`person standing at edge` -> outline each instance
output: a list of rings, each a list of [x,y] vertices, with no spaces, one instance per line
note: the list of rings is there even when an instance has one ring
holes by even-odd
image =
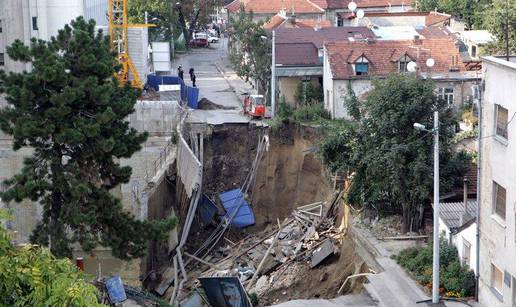
[[[195,83],[196,79],[195,72],[194,73],[194,69],[193,67],[189,69],[190,79],[192,81],[193,87],[196,87]]]
[[[184,80],[184,72],[182,68],[182,65],[179,65],[177,72],[178,77],[182,80]]]

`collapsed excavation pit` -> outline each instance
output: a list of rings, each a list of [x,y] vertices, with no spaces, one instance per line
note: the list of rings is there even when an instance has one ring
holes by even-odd
[[[199,255],[206,262],[190,261],[188,268],[192,280],[202,276],[210,276],[217,271],[234,271],[245,286],[252,283],[248,290],[257,294],[261,305],[268,305],[293,299],[324,298],[336,297],[341,284],[349,275],[366,272],[368,268],[355,252],[354,242],[325,220],[325,213],[330,205],[340,207],[340,199],[334,191],[334,185],[317,155],[316,146],[323,135],[318,128],[295,125],[286,125],[282,129],[272,130],[267,126],[251,124],[227,124],[214,126],[200,125],[188,125],[183,135],[190,136],[203,133],[202,146],[203,158],[202,191],[204,196],[212,202],[217,209],[213,222],[204,222],[199,211],[192,225],[185,253]],[[240,229],[231,227],[209,253],[202,254],[195,253],[219,227],[216,220],[224,215],[224,208],[220,198],[220,193],[241,187],[254,168],[254,175],[245,198],[254,214],[254,225]],[[310,264],[311,253],[328,240],[335,251],[314,266]],[[307,212],[296,208],[315,203],[323,206],[319,217],[301,216]],[[260,262],[264,258],[272,239],[278,231],[278,221],[284,221],[276,246],[272,249],[262,268]],[[257,163],[253,163],[259,150],[259,140],[268,135],[268,146]],[[361,279],[355,279],[344,290],[344,294],[361,290]],[[256,272],[258,266],[262,269],[252,282],[251,275],[245,277],[242,271]],[[200,285],[191,281],[184,290],[192,290]],[[315,233],[298,235],[294,241],[295,233],[309,232],[311,227]],[[296,218],[292,212],[301,215]]]

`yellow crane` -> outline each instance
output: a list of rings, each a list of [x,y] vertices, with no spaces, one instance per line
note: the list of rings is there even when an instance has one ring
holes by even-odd
[[[122,69],[115,75],[122,85],[130,80],[130,73],[132,76],[131,85],[138,88],[142,88],[143,84],[129,55],[128,40],[128,28],[151,27],[155,25],[143,24],[129,24],[127,12],[127,0],[109,0],[108,16],[109,20],[109,31],[111,46],[111,48],[117,52],[119,61]]]

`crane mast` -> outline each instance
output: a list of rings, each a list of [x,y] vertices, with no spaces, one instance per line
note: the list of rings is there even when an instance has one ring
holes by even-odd
[[[133,27],[138,27],[149,26],[147,25],[132,25],[128,23],[127,8],[127,0],[109,0],[108,16],[109,20],[109,31],[111,47],[117,54],[117,58],[120,64],[121,68],[116,74],[116,77],[122,85],[129,81],[133,87],[142,88],[142,83],[137,71],[129,55],[128,40],[128,28]],[[132,75],[132,80],[130,80],[130,75]]]

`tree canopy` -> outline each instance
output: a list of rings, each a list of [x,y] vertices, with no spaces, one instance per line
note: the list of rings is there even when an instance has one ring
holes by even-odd
[[[67,259],[56,260],[48,250],[35,246],[29,245],[21,247],[14,247],[10,241],[8,233],[2,226],[2,220],[8,216],[5,211],[0,211],[0,306],[68,306],[72,307],[95,306],[105,306],[98,302],[98,291],[96,287],[87,281],[86,276],[81,272]]]
[[[253,21],[253,12],[246,12],[242,4],[237,17],[231,17],[230,40],[231,40],[230,51],[230,60],[233,65],[238,76],[246,79],[246,81],[253,80],[257,82],[259,87],[258,91],[268,91],[271,73],[271,57],[272,47],[271,40],[263,27],[264,21]]]
[[[335,131],[322,143],[320,149],[323,160],[327,163],[332,171],[346,171],[353,174],[352,181],[348,195],[348,201],[355,205],[378,209],[382,214],[382,207],[397,208],[403,213],[404,231],[416,230],[422,225],[419,217],[423,204],[430,204],[433,187],[433,142],[431,133],[423,133],[413,128],[413,124],[417,122],[433,128],[433,113],[436,109],[440,114],[440,179],[441,191],[445,192],[460,181],[462,175],[468,167],[468,158],[465,153],[456,153],[452,151],[451,140],[454,133],[455,120],[452,111],[442,99],[438,99],[434,93],[434,84],[430,81],[422,80],[414,76],[393,75],[384,80],[373,80],[373,87],[365,101],[359,101],[353,94],[346,99],[346,105],[355,122],[354,126],[347,126],[345,130]]]
[[[485,6],[485,12],[483,12],[483,25],[485,29],[489,30],[489,32],[495,36],[496,41],[488,47],[487,52],[502,55],[506,55],[506,38],[509,42],[509,54],[512,55],[516,54],[516,1],[512,0],[493,0],[489,6]]]
[[[33,155],[25,160],[22,170],[6,182],[8,188],[1,196],[5,202],[19,202],[25,199],[41,203],[43,210],[42,220],[33,232],[32,242],[43,245],[50,245],[52,253],[57,256],[70,256],[72,243],[79,243],[83,250],[90,251],[98,245],[110,247],[115,256],[126,259],[142,256],[150,239],[165,239],[165,233],[174,226],[175,220],[165,220],[157,222],[140,221],[122,208],[121,201],[109,192],[130,179],[131,167],[119,165],[120,158],[129,158],[139,149],[148,136],[130,127],[126,117],[133,112],[140,91],[127,84],[120,86],[114,76],[117,66],[115,55],[110,49],[108,38],[100,32],[96,33],[94,20],[87,22],[81,17],[61,29],[56,37],[48,41],[32,39],[29,47],[18,41],[7,49],[8,55],[15,60],[32,63],[32,71],[6,75],[0,71],[0,90],[5,93],[8,106],[0,110],[0,129],[13,138],[13,149],[17,150],[23,147],[32,147]]]
[[[173,26],[176,21],[173,18],[171,3],[174,1],[166,0],[155,0],[151,1],[143,0],[130,0],[127,2],[128,8],[128,15],[131,22],[136,23],[145,23],[145,12],[148,12],[148,22],[157,26],[149,28],[149,33],[151,41],[158,40],[166,40],[170,41],[172,37]]]

